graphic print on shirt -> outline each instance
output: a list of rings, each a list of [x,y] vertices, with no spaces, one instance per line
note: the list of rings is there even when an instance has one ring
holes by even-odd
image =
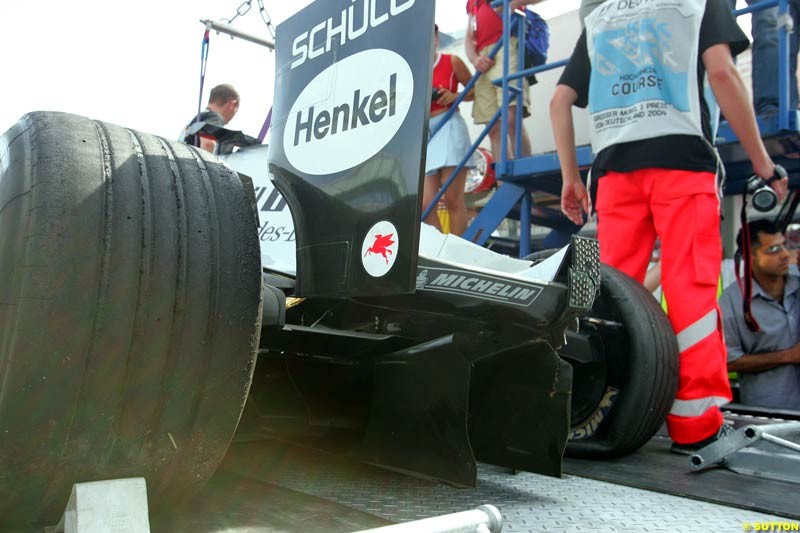
[[[592,115],[592,141],[596,153],[609,145],[671,134],[702,135],[697,84],[697,68],[700,25],[705,7],[705,0],[689,0],[677,3],[672,0],[650,0],[638,2],[622,0],[604,4],[587,19],[587,46],[592,69],[589,93],[589,108]]]

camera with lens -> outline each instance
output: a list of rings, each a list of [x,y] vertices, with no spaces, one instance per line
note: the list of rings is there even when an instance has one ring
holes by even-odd
[[[777,196],[773,189],[762,179],[758,175],[753,175],[748,179],[746,187],[747,193],[750,197],[752,207],[758,211],[763,212],[771,211],[777,204]]]
[[[751,176],[747,181],[746,186],[746,192],[750,197],[752,207],[758,211],[763,212],[771,211],[777,205],[778,199],[776,192],[769,186],[773,182],[787,177],[786,171],[779,165],[775,165],[775,174],[770,178],[765,180],[756,175]]]

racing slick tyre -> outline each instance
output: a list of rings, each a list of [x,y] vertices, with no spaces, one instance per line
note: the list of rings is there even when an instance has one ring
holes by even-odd
[[[202,487],[221,461],[236,428],[250,386],[260,330],[260,260],[254,209],[236,174],[210,155],[189,146],[79,116],[39,111],[25,116],[0,138],[0,523],[55,521],[64,509],[73,483],[127,477],[145,477],[152,505],[168,504]]]
[[[646,443],[664,422],[673,402],[678,384],[678,346],[670,322],[652,295],[637,281],[609,265],[601,264],[601,288],[590,312],[581,319],[578,331],[568,331],[569,342],[558,351],[573,367],[573,386],[571,410],[571,430],[566,452],[569,456],[591,458],[612,458],[633,452]],[[529,255],[526,260],[541,260],[553,254],[554,250],[545,250]]]

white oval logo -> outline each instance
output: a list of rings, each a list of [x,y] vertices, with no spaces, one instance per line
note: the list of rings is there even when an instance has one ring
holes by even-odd
[[[396,227],[390,221],[380,221],[373,226],[367,233],[362,246],[362,263],[367,273],[374,277],[381,277],[390,271],[396,260],[399,240]]]
[[[301,172],[313,175],[325,175],[349,169],[369,159],[385,147],[403,124],[411,105],[414,83],[412,71],[403,57],[393,51],[384,49],[370,49],[343,59],[318,74],[303,90],[293,105],[287,119],[283,141],[284,151],[290,163]]]

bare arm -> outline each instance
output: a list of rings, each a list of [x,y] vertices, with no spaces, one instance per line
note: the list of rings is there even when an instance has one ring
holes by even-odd
[[[746,354],[734,361],[728,363],[728,370],[732,372],[739,372],[750,373],[766,371],[787,364],[796,364],[800,363],[800,344],[797,344],[792,347],[785,350],[759,354]]]
[[[735,67],[728,43],[723,43],[708,48],[703,54],[702,58],[707,70],[709,82],[722,112],[728,121],[752,163],[754,172],[765,180],[772,177],[775,171],[775,166],[768,154],[760,136],[753,107],[745,86]],[[781,200],[787,195],[788,180],[776,180],[771,184]]]
[[[469,61],[474,65],[476,60],[478,57],[478,50],[477,52],[474,36],[474,16],[469,14],[466,34],[464,42],[465,52]]]
[[[578,96],[574,89],[566,85],[557,85],[550,103],[550,118],[562,174],[561,208],[563,213],[573,222],[577,225],[583,225],[583,212],[589,213],[589,199],[586,189],[581,180],[578,168],[573,120],[572,107],[577,100]]]
[[[466,37],[464,42],[466,55],[473,67],[484,74],[494,64],[494,60],[484,55],[480,55],[479,50],[477,50],[474,35],[474,15],[470,15],[469,17]]]
[[[456,78],[461,85],[465,87],[471,79],[472,75],[468,68],[458,56],[452,54],[452,65]],[[471,101],[474,97],[474,88],[471,88],[464,98],[464,101]]]

